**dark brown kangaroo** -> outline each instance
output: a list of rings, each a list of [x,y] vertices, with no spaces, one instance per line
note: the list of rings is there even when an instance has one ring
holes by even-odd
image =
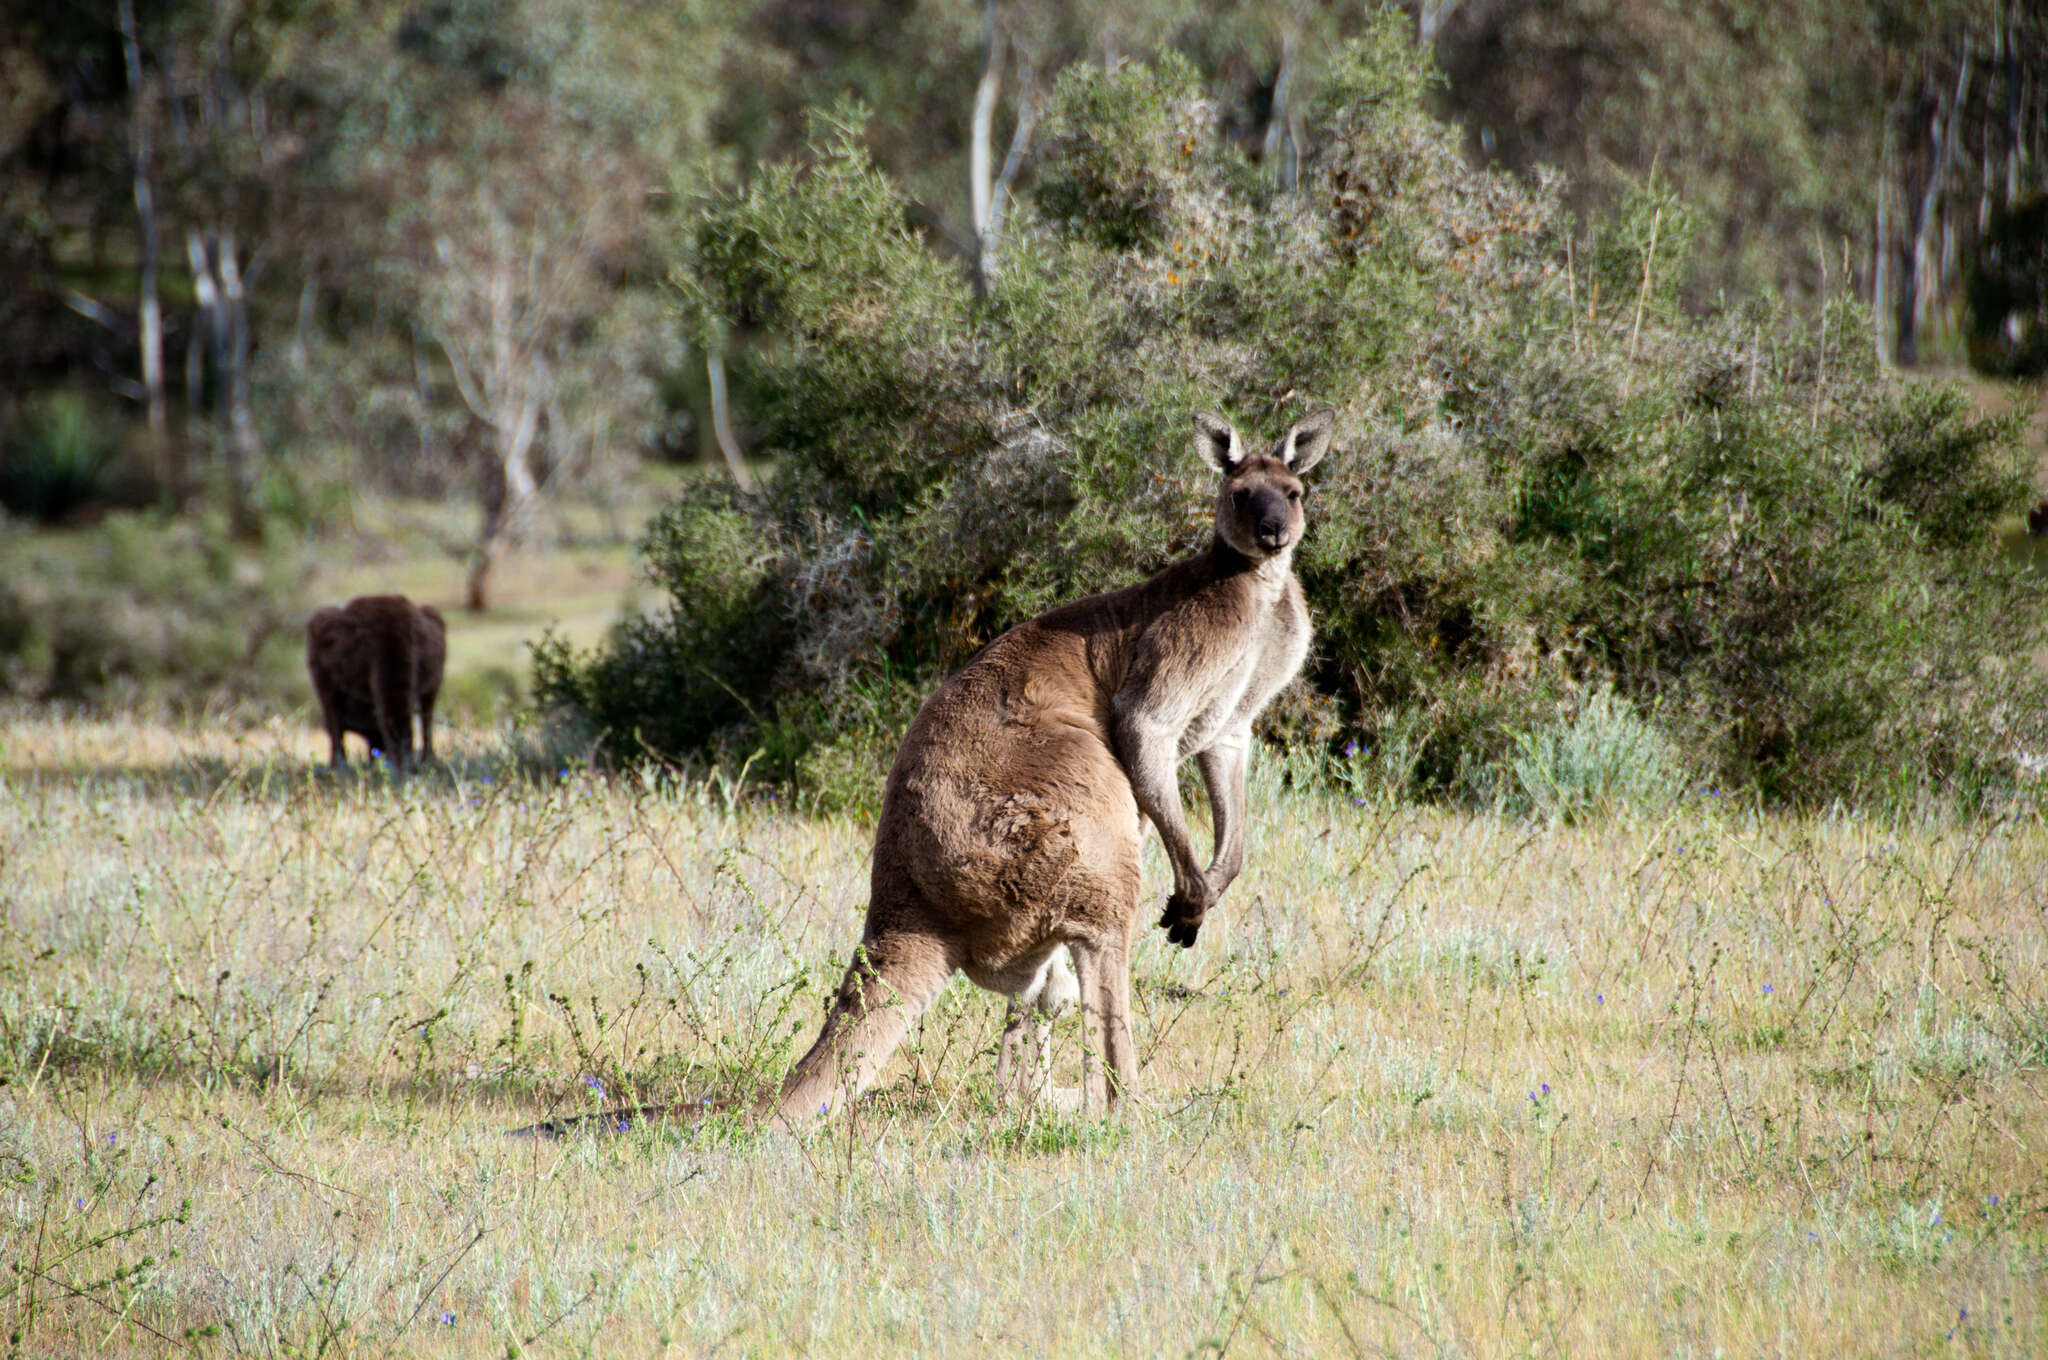
[[[435,608],[415,606],[402,595],[358,596],[343,606],[318,609],[308,621],[308,667],[331,745],[331,764],[345,766],[344,735],[356,732],[400,770],[413,763],[413,715],[419,716],[421,750],[432,759],[431,717],[442,680],[446,653],[444,620]]]
[[[1247,760],[1252,720],[1303,663],[1311,625],[1290,561],[1304,524],[1299,477],[1327,452],[1335,413],[1322,409],[1299,422],[1263,456],[1249,456],[1229,422],[1205,413],[1196,417],[1198,451],[1221,475],[1212,546],[1138,585],[1072,603],[1011,629],[935,692],[914,719],[889,774],[873,852],[870,901],[862,940],[815,1044],[761,1108],[789,1124],[829,1111],[867,1087],[908,1029],[955,972],[1041,1012],[1072,995],[1057,952],[1071,949],[1088,1033],[1080,1103],[1106,1110],[1131,1089],[1137,1073],[1129,1021],[1129,953],[1139,913],[1142,819],[1157,827],[1175,877],[1161,922],[1172,940],[1186,947],[1243,864]],[[1198,858],[1182,810],[1174,772],[1184,757],[1195,756],[1213,804],[1215,852],[1205,867]]]

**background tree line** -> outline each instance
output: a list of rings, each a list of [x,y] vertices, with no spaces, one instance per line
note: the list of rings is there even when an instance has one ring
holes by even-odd
[[[1714,345],[1748,351],[1742,398],[1778,403],[1758,437],[1798,403],[1867,469],[1894,459],[1889,505],[1909,504],[1931,474],[1880,429],[1950,451],[1951,491],[1986,516],[2024,498],[2007,434],[1971,428],[1958,409],[1878,416],[1876,364],[1965,356],[1996,372],[2037,373],[2048,358],[2041,70],[2048,20],[2008,0],[1684,5],[1672,0],[1428,0],[1402,8],[1309,2],[715,4],[103,0],[0,19],[0,428],[6,505],[51,519],[111,501],[164,507],[164,532],[266,545],[263,581],[238,580],[217,551],[221,587],[273,596],[281,544],[337,526],[356,488],[475,497],[469,599],[488,607],[494,567],[567,488],[604,497],[636,462],[751,450],[777,462],[779,522],[741,491],[721,526],[656,526],[654,574],[679,589],[714,562],[691,554],[772,531],[748,569],[845,636],[764,643],[761,672],[686,698],[608,717],[684,751],[783,732],[790,777],[830,765],[837,732],[886,728],[906,694],[990,627],[1175,547],[1171,496],[1077,547],[1067,572],[1012,578],[947,559],[928,536],[894,545],[890,571],[847,586],[915,496],[952,495],[959,460],[1008,449],[984,515],[1038,495],[1046,512],[1139,492],[1140,458],[1179,444],[1164,408],[1250,382],[1253,419],[1279,415],[1282,372],[1343,403],[1367,380],[1403,394],[1355,412],[1400,462],[1427,428],[1522,430],[1456,476],[1513,466],[1521,508],[1486,512],[1511,546],[1562,533],[1584,563],[1584,506],[1540,532],[1533,504],[1590,493],[1527,483],[1529,467],[1596,456],[1461,398],[1487,335],[1528,395],[1559,326],[1632,416],[1600,437],[1635,441],[1649,388],[1677,403]],[[1462,762],[1507,759],[1560,689],[1500,701],[1502,656],[1563,646],[1533,622],[1513,645],[1468,617],[1481,577],[1388,568],[1389,537],[1328,568],[1327,589],[1361,591],[1354,659],[1318,682],[1333,707],[1301,732],[1375,735],[1435,685],[1437,712],[1412,743],[1426,780],[1453,786]],[[1072,343],[1083,300],[1059,293],[1062,270],[1156,329],[1125,337],[1133,355],[1306,327],[1280,300],[1346,329],[1342,363],[1210,364],[1208,384],[1170,383],[1120,422],[1065,375],[1000,369],[987,346]],[[876,390],[871,340],[806,330],[826,303],[884,308],[883,332],[919,323],[933,353]],[[1332,267],[1258,235],[1280,220],[1387,253],[1338,263],[1409,311],[1318,295]],[[1759,724],[1729,772],[1754,774],[1786,722],[1691,700],[1699,734]],[[1131,279],[1156,265],[1212,311],[1163,309]],[[1453,276],[1474,328],[1460,340],[1424,319]],[[64,603],[15,585],[0,636]],[[1080,491],[1045,480],[1055,448],[1097,465]],[[598,701],[592,679],[556,656],[555,697]],[[882,639],[882,669],[837,666],[829,649]],[[1614,684],[1627,668],[1613,658],[1552,677]],[[835,293],[863,269],[897,281],[894,294]],[[1629,701],[1675,713],[1668,683],[1643,681]],[[1436,678],[1372,659],[1412,643]],[[1607,531],[1649,511],[1608,490]],[[793,685],[824,706],[772,716]],[[1191,145],[1156,165],[1164,125]],[[207,674],[230,673],[235,649],[223,640]],[[1541,383],[1590,381],[1563,365]]]

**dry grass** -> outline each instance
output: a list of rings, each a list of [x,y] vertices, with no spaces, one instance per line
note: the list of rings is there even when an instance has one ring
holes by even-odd
[[[0,727],[0,1323],[20,1354],[1179,1354],[2040,1354],[2048,1349],[2048,830],[2036,816],[1958,825],[1752,818],[1695,795],[1682,808],[1557,828],[1406,806],[1324,802],[1260,787],[1251,867],[1191,953],[1148,931],[1136,959],[1145,1108],[1116,1123],[1031,1120],[998,1107],[988,1086],[998,1010],[963,983],[947,993],[879,1095],[801,1140],[712,1122],[549,1143],[506,1138],[507,1127],[605,1102],[734,1089],[777,1072],[811,1031],[861,918],[866,828],[790,817],[721,786],[517,778],[480,737],[409,786],[316,775],[317,741],[290,728],[233,739],[19,717]]]

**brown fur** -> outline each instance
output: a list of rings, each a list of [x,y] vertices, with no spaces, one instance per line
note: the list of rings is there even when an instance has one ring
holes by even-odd
[[[1137,1074],[1129,1022],[1129,950],[1140,915],[1140,840],[1145,818],[1158,828],[1176,880],[1161,924],[1186,947],[1243,863],[1246,764],[1252,719],[1302,664],[1310,624],[1290,559],[1303,527],[1300,472],[1326,450],[1334,413],[1321,411],[1296,424],[1266,457],[1248,457],[1227,422],[1198,416],[1198,448],[1223,475],[1212,547],[1139,584],[1059,608],[1008,631],[929,697],[905,736],[888,779],[873,851],[870,900],[862,941],[815,1044],[762,1107],[788,1123],[828,1111],[868,1086],[910,1025],[958,970],[980,985],[1045,1010],[1048,974],[1062,945],[1072,951],[1089,1035],[1081,1100],[1106,1108],[1129,1090]],[[1215,812],[1216,852],[1205,868],[1197,858],[1182,812],[1174,771],[1186,756],[1196,756]]]
[[[357,596],[342,607],[325,607],[315,612],[308,622],[308,666],[331,745],[331,764],[345,766],[344,735],[356,732],[400,770],[413,762],[413,717],[418,714],[421,752],[432,760],[431,718],[446,664],[445,622],[435,608],[415,606],[402,595]]]

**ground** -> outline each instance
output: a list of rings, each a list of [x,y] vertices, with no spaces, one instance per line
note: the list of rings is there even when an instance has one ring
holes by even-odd
[[[553,1114],[751,1089],[807,1044],[860,925],[869,828],[853,820],[790,817],[723,784],[518,775],[488,732],[451,732],[446,769],[405,783],[321,774],[313,735],[289,724],[239,733],[15,713],[0,724],[0,1323],[19,1354],[1367,1354],[2044,1354],[2048,1343],[2048,829],[2036,811],[1957,822],[1759,816],[1696,788],[1675,804],[1566,825],[1285,791],[1275,760],[1257,767],[1251,863],[1191,952],[1147,928],[1134,962],[1143,1105],[1119,1120],[1037,1119],[1000,1106],[990,1082],[1000,1013],[957,980],[867,1102],[798,1138],[711,1119],[542,1143],[506,1131]],[[1153,850],[1148,911],[1169,881]]]

